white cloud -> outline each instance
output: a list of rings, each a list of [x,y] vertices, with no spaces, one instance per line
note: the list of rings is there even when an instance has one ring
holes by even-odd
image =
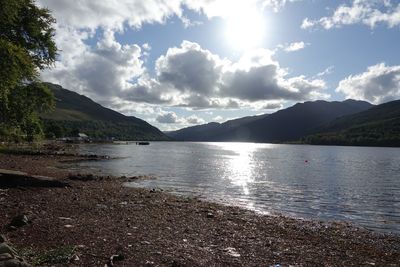
[[[83,0],[79,1],[59,0],[55,1],[51,0],[39,0],[38,3],[45,7],[48,7],[54,14],[58,22],[63,25],[68,25],[75,28],[88,29],[96,30],[99,26],[105,29],[117,29],[122,31],[125,25],[132,27],[139,28],[145,23],[163,23],[167,17],[175,15],[181,16],[182,11],[181,6],[182,0],[145,0],[147,1],[135,0],[101,1]]]
[[[151,47],[149,43],[144,43],[142,46],[142,48],[146,51],[150,51],[151,49]]]
[[[302,0],[264,0],[263,2],[263,6],[273,8],[274,11],[277,12],[282,8],[289,2],[298,2]]]
[[[307,29],[311,28],[317,24],[317,22],[315,21],[310,20],[309,18],[305,18],[302,23],[301,28],[303,29]]]
[[[198,26],[203,24],[203,22],[201,21],[193,21],[188,18],[184,16],[182,16],[181,19],[182,23],[184,27],[184,28],[188,28]]]
[[[153,83],[146,87],[148,91],[168,93],[173,104],[179,106],[197,109],[218,108],[237,108],[257,102],[276,100],[308,100],[318,98],[329,98],[323,91],[326,87],[324,81],[320,79],[308,79],[304,76],[299,76],[287,78],[287,72],[279,66],[278,62],[272,60],[273,52],[265,49],[256,50],[245,54],[236,62],[220,58],[209,51],[201,48],[198,44],[185,41],[178,47],[170,48],[167,53],[158,59],[156,65],[156,76]]]
[[[205,96],[210,95],[216,90],[217,83],[220,78],[221,69],[222,65],[218,56],[213,55],[210,51],[201,49],[200,45],[187,41],[183,41],[180,48],[175,47],[168,49],[167,54],[160,57],[156,62],[156,70],[159,81],[167,85],[172,86],[176,89],[182,92],[194,92]]]
[[[229,16],[238,12],[238,10],[242,10],[250,7],[255,8],[261,10],[266,9],[271,9],[276,12],[283,8],[287,3],[291,2],[302,1],[300,0],[234,0],[236,1],[228,0],[184,0],[185,5],[189,8],[195,10],[203,12],[206,16],[210,18],[217,17],[221,17],[225,18]]]
[[[142,75],[144,71],[141,48],[137,45],[121,45],[115,40],[113,32],[109,31],[104,32],[103,38],[99,41],[95,47],[91,48],[83,43],[80,32],[69,28],[60,28],[56,39],[57,43],[63,51],[70,51],[67,53],[63,53],[61,61],[58,61],[54,69],[47,70],[42,73],[43,80],[59,83],[68,88],[93,96],[108,98],[110,96],[115,96],[128,89],[132,86],[130,81]],[[76,42],[67,42],[67,40],[73,40]]]
[[[328,67],[324,70],[323,71],[318,73],[317,76],[317,77],[321,77],[332,74],[334,70],[334,66],[330,66]]]
[[[307,18],[304,19],[300,28],[306,29],[318,26],[328,29],[340,27],[345,25],[358,24],[363,24],[373,28],[379,24],[385,24],[389,27],[400,26],[400,3],[396,4],[389,0],[382,1],[374,0],[354,0],[351,5],[342,4],[338,7],[331,16],[324,17],[314,20]]]
[[[288,44],[284,46],[283,47],[284,51],[289,52],[293,52],[298,51],[303,49],[310,44],[305,43],[302,41],[300,42],[296,42]]]
[[[359,74],[350,76],[341,81],[336,91],[344,94],[348,98],[365,100],[377,104],[399,99],[400,97],[400,66],[387,66],[383,63],[368,67],[367,71]]]
[[[226,121],[226,119],[225,119],[221,116],[220,115],[215,117],[211,120],[214,122],[219,122],[220,123]]]
[[[186,118],[186,122],[189,124],[197,125],[200,124],[204,124],[205,122],[205,120],[195,115],[192,115]]]
[[[288,2],[294,2],[294,0],[237,0],[233,1],[229,0],[145,0],[147,1],[136,0],[102,1],[82,0],[78,1],[60,0],[37,0],[41,6],[49,8],[55,16],[59,24],[64,25],[78,29],[89,29],[94,30],[100,27],[104,29],[110,29],[123,31],[124,26],[139,28],[144,24],[149,23],[164,23],[167,18],[174,16],[181,18],[184,25],[189,26],[194,23],[198,25],[198,22],[192,22],[185,17],[183,13],[184,8],[204,13],[209,17],[226,17],[237,10],[238,7],[251,6],[258,8],[270,8],[276,11],[283,7]]]

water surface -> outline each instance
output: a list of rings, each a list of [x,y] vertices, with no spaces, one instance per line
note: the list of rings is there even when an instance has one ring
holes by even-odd
[[[236,205],[266,213],[281,213],[292,216],[326,220],[345,220],[370,229],[390,231],[400,233],[400,148],[341,147],[263,144],[243,143],[194,143],[152,142],[150,146],[138,146],[134,144],[116,145],[83,145],[79,148],[81,153],[103,154],[121,158],[107,161],[81,163],[80,167],[96,169],[108,174],[132,176],[137,175],[153,175],[158,179],[138,181],[132,184],[134,186],[165,189],[177,194],[198,196],[204,199],[226,204]]]

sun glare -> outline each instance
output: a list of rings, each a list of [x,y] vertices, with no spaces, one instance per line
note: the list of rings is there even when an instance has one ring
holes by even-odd
[[[225,31],[226,39],[230,46],[238,50],[245,50],[256,47],[260,45],[264,37],[265,27],[265,20],[263,16],[260,11],[255,8],[242,7],[241,9],[239,6],[231,16],[227,18],[226,27]]]

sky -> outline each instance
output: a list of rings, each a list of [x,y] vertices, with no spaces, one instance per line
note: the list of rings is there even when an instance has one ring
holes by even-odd
[[[41,72],[42,80],[59,84],[65,88],[87,96],[107,107],[125,114],[143,119],[162,130],[173,130],[213,121],[220,122],[240,117],[274,112],[300,102],[317,100],[340,101],[350,98],[379,104],[400,98],[400,0],[349,0],[345,1],[311,0],[107,0],[100,1],[86,0],[37,0],[38,5],[49,9],[57,21],[55,40],[60,50],[55,65]]]

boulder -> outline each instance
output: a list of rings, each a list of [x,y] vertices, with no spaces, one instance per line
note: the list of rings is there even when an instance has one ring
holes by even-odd
[[[18,256],[17,251],[8,244],[7,243],[6,244],[7,240],[4,235],[0,235],[0,267],[30,267],[31,265],[27,263],[24,259]]]
[[[11,221],[8,226],[11,228],[18,228],[27,225],[29,222],[29,220],[27,216],[22,214],[21,215],[15,216]]]

